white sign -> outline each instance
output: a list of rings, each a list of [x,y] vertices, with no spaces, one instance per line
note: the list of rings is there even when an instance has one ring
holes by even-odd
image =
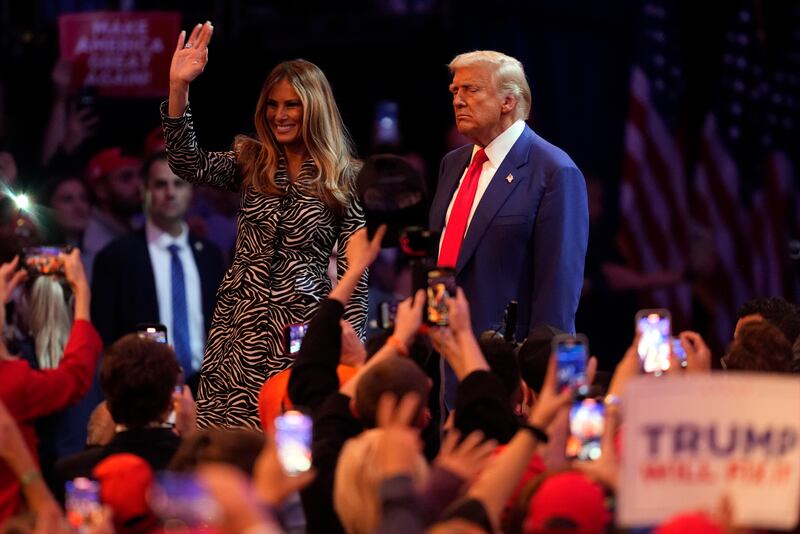
[[[678,513],[701,510],[716,511],[723,495],[731,498],[736,526],[759,528],[792,529],[797,525],[800,508],[800,377],[741,373],[710,373],[712,374],[660,377],[642,376],[630,383],[623,398],[623,440],[621,482],[618,495],[617,523],[626,527],[658,525]]]

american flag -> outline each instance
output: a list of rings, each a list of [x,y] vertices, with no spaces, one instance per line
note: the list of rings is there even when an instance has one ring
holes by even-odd
[[[667,0],[645,0],[639,27],[641,31],[638,56],[631,73],[628,117],[625,132],[625,155],[620,194],[621,223],[620,238],[624,258],[641,273],[683,271],[687,265],[689,252],[689,200],[686,183],[685,160],[681,131],[685,90],[684,68],[681,62],[681,44],[678,39],[675,2]],[[688,283],[656,289],[644,296],[642,306],[666,307],[671,310],[675,329],[688,327],[691,311],[691,293]]]
[[[725,38],[719,89],[714,107],[705,118],[698,158],[694,170],[694,212],[698,225],[712,235],[716,285],[706,288],[715,344],[722,344],[732,336],[736,308],[750,297],[780,295],[796,299],[796,268],[790,264],[788,243],[795,226],[795,166],[784,149],[797,131],[798,106],[797,53],[800,37],[794,29],[793,44],[783,49],[784,54],[768,56],[761,3],[740,0],[732,11]],[[795,4],[791,15],[800,20],[800,12]]]

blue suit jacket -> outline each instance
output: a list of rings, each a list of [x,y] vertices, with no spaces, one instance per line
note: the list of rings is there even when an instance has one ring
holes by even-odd
[[[588,238],[588,210],[587,193],[583,175],[565,152],[544,140],[527,126],[494,175],[473,216],[461,247],[456,267],[456,278],[470,302],[473,329],[477,333],[500,326],[506,305],[513,299],[519,302],[517,339],[523,339],[534,326],[545,324],[574,333],[574,320],[583,282],[584,264]],[[468,145],[448,153],[441,162],[437,189],[430,211],[430,228],[442,232],[447,209],[461,177],[471,158],[473,146]]]
[[[154,277],[144,228],[110,242],[96,257],[92,286],[92,320],[107,347],[126,333],[136,332],[137,323],[160,323],[158,303]],[[190,234],[189,240],[200,278],[202,302],[205,330],[209,331],[216,300],[216,292],[225,270],[222,254],[217,246],[208,241],[199,239]]]

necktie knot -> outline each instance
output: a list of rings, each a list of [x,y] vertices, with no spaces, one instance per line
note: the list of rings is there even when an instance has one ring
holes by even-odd
[[[471,166],[482,165],[489,159],[484,149],[480,148],[473,156]]]
[[[172,255],[176,255],[180,251],[180,247],[179,245],[172,243],[174,244],[171,244],[167,247],[169,251]]]

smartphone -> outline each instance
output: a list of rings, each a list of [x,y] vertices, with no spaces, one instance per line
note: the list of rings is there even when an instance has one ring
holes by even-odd
[[[99,494],[100,487],[98,482],[87,478],[80,477],[65,483],[65,509],[68,522],[79,532],[85,532],[87,528],[91,525],[92,515],[98,513],[101,509]]]
[[[641,370],[645,373],[659,375],[668,370],[670,366],[670,352],[672,347],[671,336],[671,316],[669,311],[665,309],[645,309],[638,312],[636,316],[636,327],[640,336],[637,350],[641,364]]]
[[[397,301],[384,301],[379,304],[379,327],[384,330],[393,330],[396,317],[397,307]]]
[[[596,460],[600,458],[602,452],[601,447],[601,442],[605,424],[605,408],[602,398],[596,397],[579,397],[573,402],[569,416],[569,435],[567,440],[565,453],[568,459],[587,460]]]
[[[679,361],[682,368],[686,368],[688,364],[686,357],[686,353],[681,343],[679,338],[673,336],[672,341],[672,352],[674,357]]]
[[[562,391],[566,388],[575,391],[586,385],[586,367],[588,356],[588,341],[585,335],[581,334],[572,335],[568,334],[561,334],[554,337],[552,341],[552,350],[556,356],[556,369],[557,391]]]
[[[164,324],[150,323],[142,323],[137,326],[137,332],[140,338],[150,339],[159,343],[168,343],[167,328]]]
[[[216,500],[200,481],[191,474],[163,471],[156,474],[156,480],[148,494],[148,501],[153,512],[164,522],[175,522],[193,528],[201,527],[215,522],[221,518],[222,511]]]
[[[287,354],[294,354],[299,351],[304,337],[308,328],[308,324],[297,323],[288,325],[284,329],[284,348]]]
[[[41,246],[37,247],[27,247],[22,250],[22,264],[31,276],[36,275],[64,275],[64,264],[60,254],[67,253],[72,250],[70,246]]]
[[[312,423],[311,417],[297,410],[291,410],[275,418],[274,424],[276,444],[279,458],[285,472],[290,476],[295,476],[310,469],[312,464],[311,455]]]
[[[453,269],[449,268],[438,268],[427,271],[427,299],[425,315],[425,319],[428,324],[438,326],[447,326],[449,323],[447,304],[447,299],[455,297],[456,289],[455,273]]]

